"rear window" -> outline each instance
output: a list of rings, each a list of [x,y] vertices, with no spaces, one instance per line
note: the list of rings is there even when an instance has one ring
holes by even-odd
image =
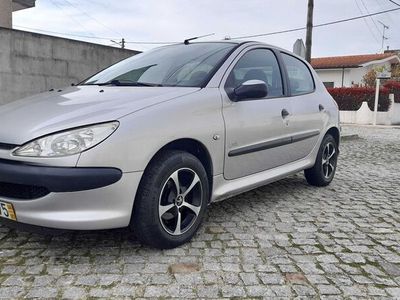
[[[290,89],[291,89],[291,94],[295,96],[310,93],[314,91],[315,87],[313,78],[309,69],[304,62],[288,54],[282,53],[283,60],[285,64],[288,73]]]

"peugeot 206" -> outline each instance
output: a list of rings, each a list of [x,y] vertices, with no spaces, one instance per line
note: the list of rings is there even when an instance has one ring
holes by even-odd
[[[78,85],[62,90],[51,91],[0,106],[0,205],[1,217],[20,223],[50,228],[77,230],[94,230],[130,227],[142,243],[159,248],[172,248],[189,241],[194,235],[204,219],[208,205],[283,178],[303,170],[309,185],[326,186],[333,180],[338,159],[340,134],[338,107],[310,65],[301,58],[283,49],[256,42],[221,41],[217,42],[188,42],[161,47],[129,58],[102,71]]]

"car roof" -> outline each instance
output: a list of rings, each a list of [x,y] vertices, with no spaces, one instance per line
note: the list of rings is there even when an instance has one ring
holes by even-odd
[[[221,40],[201,41],[195,41],[188,43],[191,44],[211,43],[224,43],[228,44],[245,45],[243,44],[250,45],[259,45],[265,47],[276,49],[284,52],[291,53],[291,51],[270,44],[257,41],[234,40],[232,40],[226,39],[225,40]]]

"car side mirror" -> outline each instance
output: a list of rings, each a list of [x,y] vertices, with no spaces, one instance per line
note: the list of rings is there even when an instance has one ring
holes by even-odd
[[[267,85],[264,81],[260,80],[249,80],[247,81],[246,81],[236,88],[234,90],[235,101],[239,101],[256,99],[265,98],[268,94],[268,89]]]

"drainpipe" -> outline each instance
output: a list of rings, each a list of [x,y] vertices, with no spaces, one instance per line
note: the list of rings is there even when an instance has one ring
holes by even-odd
[[[342,68],[342,87],[344,87],[344,74],[345,68]]]

